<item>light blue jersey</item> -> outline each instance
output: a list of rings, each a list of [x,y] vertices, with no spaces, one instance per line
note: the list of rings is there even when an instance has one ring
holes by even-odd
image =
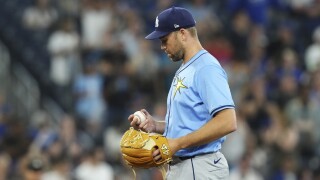
[[[230,91],[227,79],[227,75],[217,60],[205,50],[201,50],[189,61],[178,69],[173,80],[168,96],[167,101],[166,127],[164,135],[169,138],[177,138],[188,134],[197,130],[209,121],[218,112],[224,109],[234,108],[234,103]],[[185,156],[190,156],[217,151],[221,149],[221,144],[225,141],[225,136],[211,143],[200,146],[179,150],[175,155],[180,157]]]

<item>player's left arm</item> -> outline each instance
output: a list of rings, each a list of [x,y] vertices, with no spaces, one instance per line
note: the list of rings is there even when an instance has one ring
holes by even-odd
[[[207,123],[199,129],[189,134],[176,139],[169,139],[169,146],[170,146],[173,153],[174,153],[181,149],[186,148],[202,145],[203,145],[216,140],[236,130],[237,129],[236,116],[235,110],[232,108],[228,109],[225,109],[220,111]]]

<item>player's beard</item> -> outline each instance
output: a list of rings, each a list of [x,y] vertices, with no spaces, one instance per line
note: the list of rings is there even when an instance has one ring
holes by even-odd
[[[181,60],[183,60],[185,52],[183,48],[181,43],[177,40],[177,36],[174,38],[176,38],[176,42],[177,42],[176,46],[175,46],[177,50],[173,53],[172,53],[170,58],[171,58],[173,62],[177,62]]]
[[[173,48],[168,48],[171,50],[169,51],[165,51],[168,56],[173,62],[177,62],[181,60],[183,60],[185,51],[184,50],[181,42],[178,39],[176,31],[174,34],[174,40],[175,44],[169,46]]]
[[[175,53],[170,55],[172,56],[170,57],[173,62],[177,62],[183,59],[184,57],[184,52],[182,48],[181,48]]]

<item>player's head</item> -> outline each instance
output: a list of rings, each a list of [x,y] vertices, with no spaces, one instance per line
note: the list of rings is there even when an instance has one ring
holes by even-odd
[[[179,7],[172,7],[163,11],[156,17],[155,24],[155,30],[147,36],[145,38],[149,40],[158,39],[167,35],[172,32],[177,31],[182,28],[188,29],[186,28],[194,27],[196,23],[192,15],[187,9]]]
[[[160,13],[157,17],[155,23],[155,30],[145,38],[150,40],[155,39],[161,39],[161,49],[165,51],[170,59],[174,61],[179,61],[183,59],[187,48],[185,47],[186,37],[189,33],[191,37],[196,37],[195,21],[193,17],[189,11],[183,8],[177,7],[174,7],[167,9]]]

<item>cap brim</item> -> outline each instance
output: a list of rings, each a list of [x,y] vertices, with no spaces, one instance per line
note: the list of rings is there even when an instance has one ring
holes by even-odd
[[[164,36],[165,36],[171,32],[157,31],[153,31],[153,32],[146,36],[145,39],[151,40],[158,39]]]

